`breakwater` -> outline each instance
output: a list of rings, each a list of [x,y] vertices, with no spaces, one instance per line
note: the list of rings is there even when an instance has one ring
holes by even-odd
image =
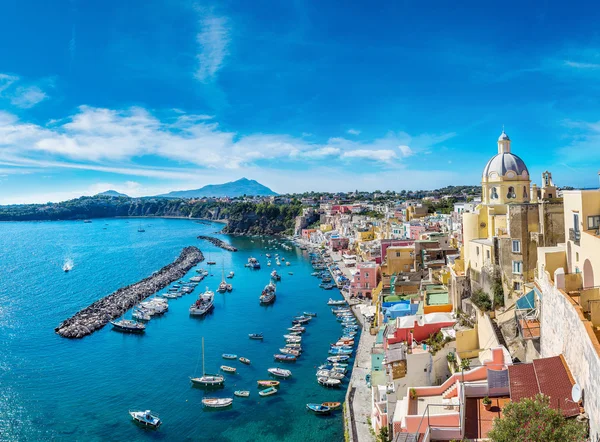
[[[238,249],[225,242],[217,238],[209,236],[203,235],[199,235],[197,239],[209,241],[210,242],[214,245],[228,251],[234,252],[238,251],[236,250]]]
[[[61,323],[54,331],[64,338],[82,338],[101,328],[110,321],[117,318],[141,301],[162,289],[171,283],[181,278],[194,266],[204,259],[202,252],[197,247],[185,247],[177,259],[146,278],[134,284],[121,288],[109,295],[95,302]]]

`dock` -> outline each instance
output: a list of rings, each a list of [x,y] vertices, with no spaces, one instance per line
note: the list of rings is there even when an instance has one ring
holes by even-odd
[[[95,302],[61,323],[54,331],[62,337],[75,339],[82,338],[105,326],[110,321],[119,317],[138,303],[161,290],[173,282],[180,279],[193,267],[204,259],[202,252],[197,247],[185,247],[177,259],[146,278],[134,284],[121,288],[109,295]]]
[[[201,235],[196,238],[200,240],[205,240],[211,243],[216,246],[228,251],[235,252],[237,251],[237,248],[217,238],[209,236],[203,235]]]

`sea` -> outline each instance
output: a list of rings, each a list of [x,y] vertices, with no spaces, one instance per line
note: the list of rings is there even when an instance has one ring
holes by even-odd
[[[90,224],[79,221],[0,223],[0,441],[342,441],[344,437],[342,409],[326,417],[308,413],[305,404],[344,400],[347,383],[340,389],[326,389],[315,382],[316,367],[327,360],[329,345],[341,335],[341,327],[326,304],[330,297],[342,299],[338,289],[326,291],[319,288],[307,252],[295,247],[288,251],[281,247],[282,240],[265,237],[231,237],[219,233],[223,224],[189,220],[144,218],[140,219],[95,219]],[[63,339],[53,331],[58,324],[86,306],[124,286],[139,281],[174,260],[185,246],[199,246],[207,259],[218,263],[212,267],[203,262],[181,279],[189,280],[201,266],[211,274],[190,294],[171,301],[165,316],[151,319],[144,335],[126,335],[113,330],[110,325],[80,340]],[[296,363],[275,363],[273,356],[283,344],[292,317],[305,311],[317,312],[303,336],[303,354]],[[189,317],[188,308],[207,287],[215,292],[223,274],[235,271],[232,293],[215,293],[215,310],[203,319]],[[202,337],[205,342],[205,366],[208,373],[218,372],[221,364],[236,366],[237,374],[225,374],[225,388],[208,392],[191,386],[189,378],[202,375]],[[276,396],[259,397],[256,381],[270,378],[267,369],[278,366],[290,369],[294,376],[283,381]],[[235,390],[250,390],[250,398],[235,398],[231,409],[207,412],[200,403],[203,397],[231,397]],[[141,428],[132,422],[127,410],[149,410],[158,413],[164,424],[156,431]],[[275,304],[267,307],[259,305],[258,298],[274,267],[282,274]],[[238,247],[238,252],[228,252],[196,238],[200,235],[213,235]],[[292,264],[267,267],[266,253],[279,254]],[[222,359],[222,353],[232,353],[251,359],[251,366]],[[250,255],[258,258],[263,268],[257,271],[244,267]],[[264,332],[264,342],[249,340],[248,333]],[[72,271],[64,273],[63,265],[69,261]]]

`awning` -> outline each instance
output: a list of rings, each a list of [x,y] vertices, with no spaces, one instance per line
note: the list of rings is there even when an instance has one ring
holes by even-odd
[[[526,294],[520,298],[516,301],[516,309],[519,310],[530,310],[535,308],[535,291],[532,289]]]

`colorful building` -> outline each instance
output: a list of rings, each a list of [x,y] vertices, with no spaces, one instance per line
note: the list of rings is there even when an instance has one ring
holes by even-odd
[[[380,272],[379,265],[374,262],[364,262],[356,264],[356,270],[350,285],[350,296],[362,298],[363,297],[371,298],[373,290],[377,288],[380,277],[379,272]]]

